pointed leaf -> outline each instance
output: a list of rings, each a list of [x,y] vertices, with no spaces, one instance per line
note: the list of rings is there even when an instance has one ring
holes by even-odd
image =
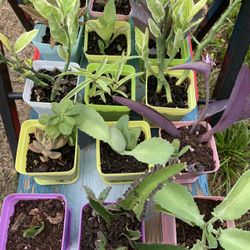
[[[126,142],[121,132],[115,127],[111,127],[110,130],[110,141],[109,143],[113,150],[117,152],[118,153],[123,153],[126,147]]]
[[[8,50],[10,53],[11,51],[11,45],[9,40],[5,35],[0,32],[0,40],[3,44]]]
[[[160,22],[164,17],[165,13],[162,2],[159,0],[147,0],[147,3],[148,7],[151,12],[153,17],[156,21],[156,22]]]
[[[45,223],[43,222],[41,222],[40,226],[36,226],[26,229],[23,233],[23,237],[26,238],[33,238],[37,235],[43,232],[43,231],[45,227]]]
[[[83,186],[84,190],[87,195],[87,197],[89,197],[95,200],[96,200],[96,198],[95,194],[92,189],[86,186]]]
[[[24,49],[35,37],[37,34],[39,30],[35,29],[34,30],[27,32],[23,33],[18,39],[15,43],[14,47],[14,51],[17,53],[18,53]]]
[[[110,187],[105,188],[99,195],[98,197],[98,201],[103,202],[105,201],[109,194],[112,188],[113,187],[108,186]]]
[[[127,145],[126,149],[129,150],[133,150],[136,146],[138,144],[138,140],[141,134],[142,130],[140,127],[136,127],[134,128],[130,128],[129,132],[130,136],[130,139]]]
[[[122,133],[124,140],[125,138],[126,144],[127,146],[130,140],[130,135],[128,127],[129,117],[128,115],[123,115],[117,122],[115,126],[116,126],[116,128]]]
[[[152,18],[149,18],[148,22],[150,31],[156,38],[160,36],[161,35],[161,31],[160,30]]]

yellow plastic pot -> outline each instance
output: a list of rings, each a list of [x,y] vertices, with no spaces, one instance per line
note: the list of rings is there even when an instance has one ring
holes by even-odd
[[[92,31],[88,26],[88,23],[91,22],[98,22],[95,20],[89,20],[86,25],[85,31],[84,46],[84,53],[89,63],[100,63],[104,57],[105,56],[107,56],[107,60],[110,64],[111,63],[121,58],[121,56],[119,55],[93,55],[86,53],[88,46],[88,33]],[[127,27],[128,28],[126,32],[123,34],[126,36],[127,40],[127,50],[125,55],[128,56],[130,56],[131,52],[131,30],[130,25],[128,22],[122,21],[116,21],[115,26],[115,28],[123,27]]]
[[[15,167],[16,171],[22,174],[31,176],[35,177],[35,180],[38,184],[43,185],[66,184],[71,184],[77,181],[79,177],[79,154],[80,150],[77,144],[75,146],[74,165],[72,169],[68,171],[58,172],[41,172],[33,173],[35,172],[30,173],[26,171],[26,157],[28,149],[28,146],[30,142],[29,134],[34,133],[36,127],[43,129],[44,127],[36,120],[27,120],[22,124],[18,144],[16,159]],[[78,137],[78,134],[76,134],[76,142]]]
[[[122,184],[129,183],[133,182],[136,178],[143,174],[145,172],[127,173],[117,173],[111,174],[113,173],[106,174],[102,172],[101,165],[100,141],[96,139],[96,162],[97,170],[100,175],[105,183],[110,184]],[[151,137],[150,127],[148,123],[144,121],[129,121],[129,126],[130,128],[135,127],[141,127],[146,139],[150,139]],[[116,124],[116,122],[107,122],[108,126],[112,126]],[[152,165],[148,165],[148,168],[152,167]],[[131,167],[133,166],[129,166],[127,167]]]
[[[91,107],[101,114],[105,121],[113,121],[117,120],[122,116],[126,114],[129,114],[130,109],[128,107],[119,105],[107,105],[89,104],[89,84],[88,84],[85,89],[84,96],[84,100],[86,104],[90,107]],[[125,76],[129,76],[130,75],[135,74],[135,70],[133,66],[128,65],[124,65],[123,68],[121,75]],[[135,77],[131,79],[131,100],[135,100],[136,98],[136,81]],[[90,72],[96,71],[99,68],[100,64],[95,64],[93,63],[88,65],[87,70]],[[113,69],[105,73],[115,73],[119,67],[117,66],[113,68]],[[105,68],[109,68],[109,65],[106,65]]]
[[[149,71],[147,71],[146,76],[146,80],[145,95],[146,99],[145,101],[146,105],[156,110],[160,113],[164,115],[168,118],[172,120],[179,120],[184,116],[190,112],[197,106],[195,84],[195,75],[193,71],[189,71],[188,80],[189,78],[190,83],[187,92],[188,96],[188,100],[187,103],[188,107],[186,108],[173,108],[165,107],[153,106],[148,103],[148,88],[150,88],[148,81],[148,77],[152,75]],[[174,71],[176,70],[167,71],[167,69],[165,73],[178,78],[182,76],[184,72],[185,71],[179,70]],[[158,73],[158,68],[154,65],[153,70]]]

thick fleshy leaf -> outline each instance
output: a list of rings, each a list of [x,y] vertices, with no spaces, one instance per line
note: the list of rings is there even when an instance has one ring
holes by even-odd
[[[219,238],[220,245],[226,250],[248,250],[250,246],[250,232],[248,231],[244,231],[240,229],[234,228],[236,229],[229,229],[221,230],[221,232]]]
[[[18,39],[15,43],[14,45],[14,49],[15,53],[18,53],[24,49],[34,38],[37,34],[39,30],[35,29],[34,30],[27,32],[23,33]]]
[[[179,246],[170,245],[160,244],[150,244],[136,243],[136,242],[134,243],[135,249],[140,250],[187,250],[187,248]]]
[[[127,146],[130,140],[130,135],[128,127],[129,116],[127,115],[122,116],[117,122],[116,125],[115,125],[118,130],[122,133],[123,137],[125,139]]]
[[[244,173],[233,187],[232,189],[227,196],[214,210],[214,215],[218,218],[222,220],[234,220],[238,219],[247,212],[250,208],[249,196],[250,190],[250,170],[249,170]]]
[[[98,201],[103,202],[105,201],[109,194],[112,188],[113,187],[108,186],[110,187],[105,188],[99,195],[98,197]]]
[[[126,151],[124,154],[133,156],[139,161],[150,164],[165,164],[167,163],[174,152],[174,148],[170,143],[163,139],[159,138],[152,138],[144,141],[139,144],[131,151]]]
[[[112,148],[112,149],[118,153],[123,153],[125,150],[126,146],[126,142],[121,132],[115,127],[111,127],[110,130],[110,140],[109,144]]]
[[[164,8],[162,2],[163,1],[157,0],[147,0],[147,4],[150,11],[151,11],[153,18],[157,21],[155,22],[160,22],[164,17],[165,13]]]
[[[128,151],[133,150],[136,146],[138,142],[138,140],[141,134],[142,130],[140,127],[133,127],[135,128],[131,128],[129,129],[130,139],[128,143],[126,148]]]
[[[113,96],[113,100],[119,103],[128,107],[135,112],[149,120],[153,123],[158,126],[164,130],[169,134],[176,138],[180,138],[180,133],[173,123],[164,116],[153,109],[141,103],[124,98],[123,97]]]
[[[45,225],[44,221],[43,223],[42,221],[39,226],[35,226],[27,229],[23,232],[23,237],[26,238],[33,238],[44,231]]]
[[[193,226],[195,225],[201,227],[205,223],[203,219],[203,217],[200,213],[198,208],[190,192],[188,192],[186,188],[178,184],[174,183],[166,183],[164,187],[154,196],[154,201],[161,207],[164,213],[164,211],[174,215],[176,217],[180,219],[190,225]]]
[[[9,40],[5,35],[0,32],[0,40],[3,44],[8,50],[10,53],[11,51],[11,45]]]

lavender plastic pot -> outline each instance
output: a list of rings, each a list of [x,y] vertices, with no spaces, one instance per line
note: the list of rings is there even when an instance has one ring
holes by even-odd
[[[64,195],[58,194],[10,194],[4,199],[3,204],[2,211],[0,219],[0,227],[1,231],[0,236],[0,248],[1,250],[5,250],[7,241],[9,224],[10,222],[10,218],[14,213],[15,206],[18,201],[23,200],[33,200],[58,199],[63,200],[65,205],[64,226],[62,240],[61,250],[69,250],[70,236],[71,211],[67,204],[67,201]]]
[[[103,15],[103,12],[95,11],[93,9],[93,5],[95,0],[90,0],[89,3],[88,7],[88,11],[91,17],[95,18],[99,18],[98,17]],[[130,17],[130,13],[129,15],[117,14],[116,14],[118,22],[119,21],[128,21]],[[130,12],[131,14],[132,9],[132,7]]]
[[[82,226],[83,215],[83,211],[87,208],[91,206],[88,203],[84,205],[81,210],[80,220],[79,227],[78,243],[78,250],[82,249],[80,248],[81,246],[81,237],[83,229]],[[141,233],[142,241],[145,242],[145,226],[143,221],[142,220],[141,229]],[[106,205],[109,204],[116,204],[114,203],[109,202],[105,203]]]
[[[199,173],[181,173],[175,176],[175,180],[177,183],[186,184],[192,183],[196,181],[200,175],[205,174],[209,174],[215,172],[219,170],[220,166],[219,158],[217,149],[214,136],[212,136],[212,137],[208,142],[212,150],[213,154],[214,165],[214,169],[210,171],[206,171]],[[179,128],[185,126],[193,125],[194,123],[194,121],[183,121],[179,122],[173,122],[176,127]],[[201,123],[203,126],[208,128],[208,130],[211,130],[211,126],[207,123],[205,122],[201,122]],[[159,135],[161,138],[161,132],[162,130],[160,128]]]
[[[176,222],[176,218],[172,216],[164,214],[162,214],[162,229],[163,235],[162,240],[163,238],[163,243],[166,244],[177,245],[177,241]],[[195,199],[209,200],[222,201],[224,198],[225,197],[217,196],[194,196]],[[227,227],[228,228],[235,228],[235,224],[234,221],[226,221]]]

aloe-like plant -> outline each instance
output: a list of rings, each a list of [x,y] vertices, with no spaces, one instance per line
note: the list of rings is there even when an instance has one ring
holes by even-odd
[[[180,171],[184,168],[186,164],[180,163],[167,167],[156,167],[152,170],[139,177],[124,194],[123,197],[119,198],[116,203],[112,204],[105,204],[105,200],[107,197],[111,188],[110,187],[104,190],[97,198],[93,192],[90,188],[86,187],[85,188],[89,202],[89,204],[94,211],[93,216],[97,216],[102,218],[108,226],[111,225],[113,219],[116,219],[124,215],[130,217],[132,212],[140,222],[142,221],[145,213],[147,201],[159,190],[164,186],[168,179],[169,179]],[[185,248],[173,246],[169,246],[157,244],[148,244],[138,243],[138,241],[141,237],[141,231],[134,231],[127,228],[124,231],[125,236],[133,249],[150,249],[159,250],[163,249],[168,250],[184,250]],[[107,249],[109,243],[105,234],[100,231],[97,235],[96,244],[99,248],[96,249]],[[120,246],[115,250],[122,249],[128,249],[128,246]]]
[[[250,186],[250,171],[246,171],[240,178],[224,200],[219,205],[215,207],[212,213],[212,217],[208,222],[204,221],[203,217],[200,213],[196,204],[193,199],[192,195],[184,187],[174,183],[168,183],[159,191],[155,194],[154,199],[160,211],[174,216],[192,226],[198,226],[202,231],[202,239],[198,239],[192,250],[198,250],[213,249],[218,247],[218,242],[225,250],[238,249],[248,249],[250,242],[250,232],[239,229],[225,229],[221,228],[215,229],[213,225],[217,221],[235,220],[238,219],[246,213],[250,208],[250,204],[248,201]]]
[[[123,34],[127,31],[128,27],[121,27],[117,28],[115,27],[116,19],[116,10],[114,0],[109,0],[105,6],[104,10],[103,15],[98,18],[96,22],[90,20],[87,24],[87,28],[92,31],[96,32],[101,39],[98,39],[98,45],[101,54],[105,54],[105,50],[110,44],[113,40],[121,34]],[[123,53],[122,48],[117,47],[118,51],[120,50],[121,54]]]

